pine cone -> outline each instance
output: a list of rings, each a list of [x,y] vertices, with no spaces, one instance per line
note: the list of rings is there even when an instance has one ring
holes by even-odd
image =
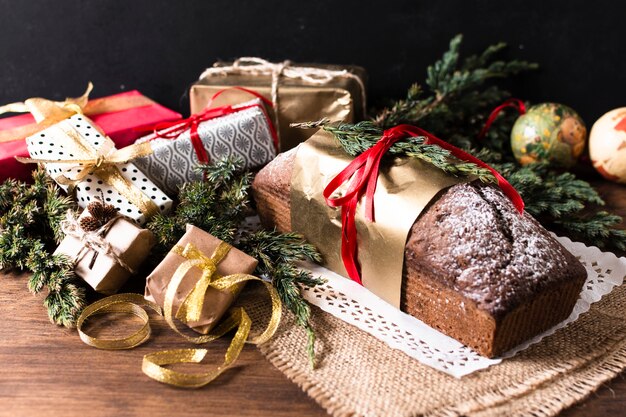
[[[114,206],[109,204],[105,204],[100,201],[93,201],[88,205],[87,209],[93,218],[101,222],[101,226],[105,224],[110,220],[117,216],[117,211]]]
[[[80,226],[83,230],[87,232],[94,231],[98,230],[102,225],[99,220],[95,219],[94,217],[88,216],[80,219]]]
[[[109,204],[105,204],[100,201],[93,201],[87,206],[87,210],[91,216],[87,216],[80,219],[80,225],[83,230],[88,231],[95,231],[117,216],[118,212],[114,206]]]

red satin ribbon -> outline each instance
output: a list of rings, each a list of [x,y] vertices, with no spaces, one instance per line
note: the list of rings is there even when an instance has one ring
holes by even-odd
[[[212,96],[207,105],[205,109],[211,106],[214,100],[224,93],[229,91],[236,90],[242,91],[259,99],[266,105],[270,108],[274,107],[272,102],[262,95],[255,91],[239,86],[233,86],[221,90],[217,92]],[[266,110],[264,106],[260,106],[268,123],[272,137],[275,149],[278,153],[279,145],[278,134],[274,125],[271,119]],[[277,113],[275,117],[278,117]]]
[[[160,123],[154,127],[154,137],[149,140],[160,138],[165,139],[175,139],[183,133],[188,130],[190,131],[190,138],[199,162],[202,164],[208,164],[210,159],[203,144],[198,132],[198,128],[199,124],[205,121],[220,117],[250,108],[255,107],[261,107],[257,104],[239,107],[234,107],[230,105],[220,107],[206,110],[200,113],[192,115],[188,118],[180,121]]]
[[[275,128],[264,107],[258,104],[253,104],[245,106],[239,106],[227,105],[214,108],[209,108],[215,99],[225,92],[233,90],[238,90],[243,91],[260,99],[266,104],[272,107],[272,103],[257,92],[241,87],[229,87],[215,93],[211,98],[203,111],[192,115],[189,118],[172,122],[160,123],[154,126],[153,130],[154,136],[150,140],[159,138],[166,139],[175,139],[181,134],[190,129],[190,138],[199,162],[203,164],[208,164],[210,160],[209,156],[203,144],[198,132],[198,126],[202,122],[255,107],[261,108],[268,122],[275,147],[278,151],[278,140]]]
[[[526,113],[525,103],[518,99],[512,98],[505,101],[494,109],[489,116],[483,128],[479,134],[478,139],[480,140],[484,138],[491,126],[500,112],[507,108],[515,108],[521,116]]]
[[[524,209],[524,203],[521,197],[506,179],[494,169],[487,164],[464,151],[436,137],[423,129],[409,125],[399,125],[385,131],[377,143],[357,157],[327,185],[323,192],[326,203],[332,207],[341,207],[342,225],[342,239],[341,252],[343,263],[350,278],[358,283],[362,284],[358,259],[357,233],[355,216],[358,203],[365,194],[365,218],[370,221],[375,221],[374,204],[374,196],[376,188],[380,164],[383,156],[397,141],[410,137],[421,136],[425,137],[424,143],[437,145],[447,150],[456,158],[473,163],[480,167],[488,169],[497,180],[498,185],[511,201],[521,214]],[[333,193],[339,189],[346,181],[350,181],[348,188],[344,195],[332,198]]]
[[[213,95],[205,107],[205,109],[209,108],[214,100],[224,93],[229,91],[236,90],[242,91],[255,97],[260,99],[267,105],[272,108],[273,108],[272,102],[257,92],[240,86],[232,86],[234,87],[229,87],[218,91]]]

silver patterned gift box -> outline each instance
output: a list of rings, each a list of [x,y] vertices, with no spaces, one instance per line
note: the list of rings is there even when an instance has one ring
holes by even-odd
[[[136,143],[150,142],[153,150],[153,154],[132,160],[136,165],[162,189],[170,195],[177,195],[180,185],[198,180],[202,177],[194,168],[202,162],[201,153],[205,153],[205,161],[213,161],[226,157],[238,157],[243,161],[245,169],[253,169],[261,167],[269,162],[276,156],[277,138],[276,133],[261,100],[256,99],[236,106],[228,106],[227,112],[220,108],[207,110],[166,129],[139,139]],[[195,117],[197,133],[196,139],[200,141],[194,144],[191,126]]]
[[[77,114],[49,127],[27,138],[26,142],[29,153],[34,162],[45,160],[45,170],[64,190],[68,191],[68,184],[63,180],[76,180],[85,164],[71,161],[100,157],[105,158],[117,152],[113,142],[93,122],[83,115]],[[79,206],[85,207],[96,198],[103,198],[105,202],[114,205],[121,214],[133,220],[140,225],[145,223],[151,215],[161,212],[166,213],[172,207],[172,200],[131,162],[113,164],[101,171],[96,167],[74,186],[75,198]],[[55,163],[55,161],[66,161],[62,163]],[[104,172],[100,177],[97,172]]]

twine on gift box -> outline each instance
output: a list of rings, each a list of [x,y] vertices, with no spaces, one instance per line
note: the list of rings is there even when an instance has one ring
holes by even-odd
[[[278,113],[278,92],[281,77],[292,79],[299,79],[307,83],[315,85],[324,85],[337,78],[347,78],[356,81],[361,89],[362,99],[363,115],[367,114],[366,103],[366,94],[364,82],[359,76],[347,70],[332,70],[323,68],[307,67],[295,65],[288,60],[278,63],[273,63],[264,59],[256,57],[241,57],[228,66],[218,66],[216,62],[213,67],[207,69],[200,75],[199,79],[213,76],[242,75],[267,75],[271,76],[271,100],[276,113]],[[275,119],[276,130],[279,130],[279,126],[278,115]]]
[[[75,266],[89,251],[95,252],[89,266],[91,270],[98,254],[102,253],[111,258],[119,265],[130,273],[135,275],[136,271],[125,262],[115,250],[109,242],[103,238],[108,232],[116,221],[123,217],[118,214],[108,220],[95,230],[85,230],[82,226],[75,212],[69,209],[65,218],[60,224],[61,229],[64,234],[75,238],[80,241],[81,247],[77,254],[72,258],[72,262]]]

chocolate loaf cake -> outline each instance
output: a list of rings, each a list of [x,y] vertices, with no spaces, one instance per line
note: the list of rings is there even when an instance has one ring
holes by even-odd
[[[567,318],[573,309],[587,275],[581,263],[555,240],[537,221],[527,214],[521,216],[497,187],[473,182],[456,185],[441,192],[421,214],[411,228],[405,247],[401,304],[401,309],[488,357],[498,356]],[[290,200],[291,175],[296,149],[280,155],[257,174],[253,184],[253,193],[262,224],[284,232],[291,231]]]

